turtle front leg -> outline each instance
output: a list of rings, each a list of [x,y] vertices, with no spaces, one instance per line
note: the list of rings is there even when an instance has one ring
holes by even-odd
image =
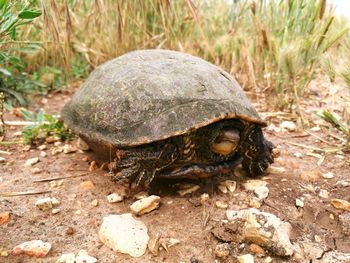
[[[127,179],[129,181],[131,188],[142,187],[140,186],[147,187],[158,173],[170,165],[178,159],[178,152],[176,144],[168,143],[155,143],[154,145],[150,145],[122,150],[117,153],[117,157],[115,171],[113,178],[115,180]]]
[[[273,162],[272,149],[273,151],[274,146],[271,142],[265,139],[262,131],[260,127],[255,124],[251,124],[246,126],[242,132],[241,137],[240,153],[243,159],[241,164],[250,177],[259,176],[264,174],[269,165]]]

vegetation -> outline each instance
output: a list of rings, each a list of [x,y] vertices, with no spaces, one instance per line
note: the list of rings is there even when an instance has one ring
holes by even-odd
[[[20,1],[20,3],[11,2],[4,0],[0,0],[0,92],[4,92],[7,98],[15,100],[25,106],[26,101],[24,94],[31,93],[35,90],[39,90],[45,86],[36,81],[32,80],[24,70],[25,68],[25,64],[19,54],[29,52],[39,47],[39,46],[29,41],[18,40],[18,30],[24,25],[31,23],[35,18],[40,16],[41,12],[33,7],[34,1],[29,2],[25,1]],[[24,44],[24,47],[17,47],[19,43]]]
[[[26,126],[25,127],[22,133],[23,137],[24,143],[29,144],[39,144],[44,142],[46,138],[52,136],[62,140],[71,139],[72,135],[69,130],[65,129],[63,122],[52,115],[48,114],[41,110],[36,114],[26,110],[21,109],[21,112],[27,121],[32,121],[34,124]]]
[[[163,48],[185,51],[204,58],[222,67],[235,76],[246,90],[262,95],[272,107],[291,110],[301,113],[299,104],[310,82],[320,70],[324,70],[333,82],[339,76],[350,86],[349,69],[338,69],[330,62],[339,59],[339,54],[335,57],[329,58],[330,53],[335,54],[334,50],[342,50],[341,54],[348,54],[350,39],[348,32],[349,26],[333,16],[332,8],[327,7],[327,0],[316,0],[304,1],[300,0],[256,1],[251,0],[231,1],[222,0],[212,1],[181,0],[177,1],[157,0],[84,0],[12,1],[0,0],[0,66],[0,91],[4,91],[7,98],[15,99],[21,104],[26,104],[25,95],[36,91],[44,92],[55,86],[62,87],[69,80],[86,77],[93,68],[107,60],[134,49]]]

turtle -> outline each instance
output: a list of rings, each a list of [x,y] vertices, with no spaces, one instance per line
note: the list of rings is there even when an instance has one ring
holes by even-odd
[[[155,49],[132,51],[104,63],[96,68],[81,87],[64,107],[62,111],[63,120],[71,130],[80,136],[100,158],[111,161],[110,169],[114,180],[127,179],[132,186],[148,186],[155,177],[172,178],[203,178],[231,171],[237,165],[241,164],[248,177],[260,176],[266,173],[267,168],[273,161],[273,144],[265,138],[262,130],[267,124],[260,117],[235,79],[222,69],[198,57],[178,51]]]

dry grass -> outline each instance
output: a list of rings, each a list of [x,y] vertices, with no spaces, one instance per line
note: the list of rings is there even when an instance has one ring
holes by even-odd
[[[132,50],[150,48],[163,48],[184,51],[201,57],[219,65],[238,78],[244,88],[266,94],[266,98],[271,98],[270,104],[280,108],[292,108],[295,104],[298,113],[299,99],[319,68],[323,54],[331,48],[349,30],[342,24],[336,23],[331,10],[326,8],[326,0],[317,0],[303,1],[299,0],[261,1],[243,0],[231,5],[225,0],[209,1],[181,0],[177,1],[163,0],[114,0],[68,1],[42,0],[41,5],[43,16],[35,25],[22,32],[23,39],[41,40],[45,49],[33,56],[29,64],[34,65],[33,70],[48,64],[54,67],[63,68],[65,72],[72,73],[72,63],[88,63],[91,69],[105,61]]]

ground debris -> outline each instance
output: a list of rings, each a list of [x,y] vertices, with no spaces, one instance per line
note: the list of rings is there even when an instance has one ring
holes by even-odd
[[[346,201],[347,200],[337,199],[331,199],[331,203],[335,208],[343,210],[350,211],[350,202]]]
[[[41,160],[37,157],[35,157],[33,158],[27,159],[24,165],[25,167],[29,167],[34,165],[40,161]]]
[[[248,191],[253,191],[260,200],[264,200],[268,195],[269,194],[269,190],[267,186],[267,182],[262,180],[249,180],[243,184],[244,188]]]
[[[190,194],[194,192],[195,192],[200,189],[200,186],[198,185],[187,183],[189,184],[179,184],[179,186],[180,190],[176,191],[178,192],[180,196],[184,196],[188,194]]]
[[[227,258],[225,257],[229,256],[231,248],[229,243],[220,243],[222,244],[218,244],[215,248],[215,256],[219,258]]]
[[[281,256],[291,256],[294,252],[294,248],[290,241],[290,234],[292,227],[288,222],[284,222],[274,215],[269,213],[258,211],[260,210],[253,208],[236,211],[234,210],[227,210],[226,212],[227,218],[231,221],[239,220],[243,220],[242,233],[244,241],[248,242],[252,242],[266,248],[275,254]]]
[[[50,209],[55,206],[59,205],[60,203],[56,198],[46,197],[47,198],[42,198],[36,201],[35,206],[39,208],[41,210],[46,210]]]
[[[123,253],[128,254],[133,257],[140,257],[145,253],[149,239],[147,232],[148,231],[146,225],[141,221],[134,219],[131,214],[123,214],[119,215],[110,215],[103,218],[103,222],[100,228],[99,235],[100,240],[106,245],[114,250],[114,251]]]
[[[39,257],[44,257],[47,255],[51,248],[51,244],[47,242],[44,242],[40,240],[31,240],[33,241],[28,241],[21,244],[13,248],[12,253],[14,255],[25,254],[30,256]]]
[[[150,212],[159,207],[160,201],[160,197],[155,195],[151,195],[151,196],[146,197],[134,202],[130,207],[131,211],[135,214],[138,215],[142,215]]]
[[[110,194],[106,197],[108,202],[111,203],[115,203],[123,201],[124,197],[125,196],[120,195],[117,193],[112,193]]]
[[[254,256],[250,254],[244,254],[246,255],[242,255],[237,257],[237,261],[240,263],[254,263]]]

